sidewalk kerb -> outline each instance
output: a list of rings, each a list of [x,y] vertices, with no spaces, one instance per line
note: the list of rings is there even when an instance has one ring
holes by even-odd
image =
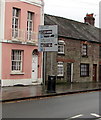
[[[24,100],[30,99],[41,98],[49,97],[56,96],[64,95],[73,94],[85,92],[98,91],[100,91],[101,89],[100,88],[98,89],[90,89],[86,90],[72,91],[60,93],[56,93],[48,94],[37,96],[26,97],[20,98],[8,99],[4,100],[0,100],[0,102],[4,102],[2,103],[6,102],[10,102],[17,101],[21,100],[19,101]]]

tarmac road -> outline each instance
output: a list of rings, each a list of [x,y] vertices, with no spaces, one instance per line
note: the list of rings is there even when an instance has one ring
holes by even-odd
[[[90,92],[86,93],[82,93],[69,95],[63,96],[54,97],[46,98],[38,100],[23,101],[15,103],[4,103],[2,106],[2,117],[5,118],[63,118],[68,120],[68,119],[85,118],[95,118],[100,117],[101,114],[99,112],[99,105],[100,101],[99,92]]]

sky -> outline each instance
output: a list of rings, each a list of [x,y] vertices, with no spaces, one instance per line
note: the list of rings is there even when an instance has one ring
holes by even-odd
[[[99,3],[101,0],[44,0],[45,5],[44,8],[44,13],[52,15],[54,15],[70,19],[81,22],[84,22],[84,18],[88,12],[89,15],[90,13],[94,13],[95,21],[95,26],[98,27],[99,27]]]

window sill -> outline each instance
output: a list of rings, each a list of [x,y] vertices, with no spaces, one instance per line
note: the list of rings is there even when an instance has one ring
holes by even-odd
[[[24,75],[24,72],[18,72],[14,71],[16,72],[12,72],[9,74],[14,75]]]
[[[82,77],[90,77],[88,76],[79,76]]]
[[[88,58],[88,56],[86,55],[82,55],[82,57]]]
[[[58,53],[58,55],[65,55],[65,53]]]
[[[58,78],[64,78],[64,76],[62,75],[57,75]]]

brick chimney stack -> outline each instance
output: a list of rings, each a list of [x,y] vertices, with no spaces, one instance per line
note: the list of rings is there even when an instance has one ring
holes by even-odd
[[[91,13],[93,14],[86,14],[86,17],[84,19],[85,23],[88,23],[94,26],[95,22],[95,18],[92,16],[95,14]]]

